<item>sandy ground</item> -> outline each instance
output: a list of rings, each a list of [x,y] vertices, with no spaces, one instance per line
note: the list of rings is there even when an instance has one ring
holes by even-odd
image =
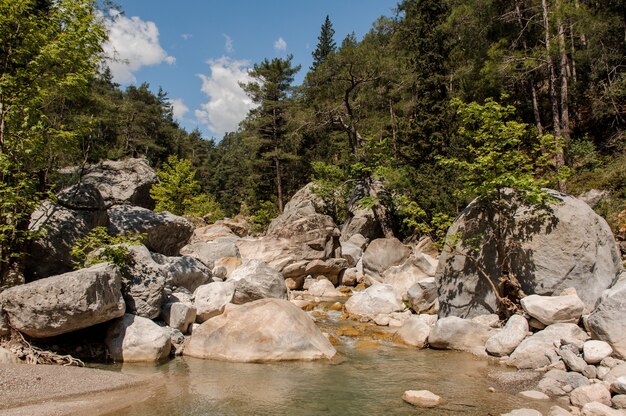
[[[0,416],[47,415],[53,416],[80,415],[102,415],[125,407],[133,403],[149,398],[155,388],[161,384],[156,377],[130,375],[117,372],[86,368],[40,365],[14,364],[16,365],[0,365]]]

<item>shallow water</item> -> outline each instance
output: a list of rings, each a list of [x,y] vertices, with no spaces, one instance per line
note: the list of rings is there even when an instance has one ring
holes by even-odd
[[[492,394],[487,389],[496,384],[487,374],[508,370],[465,353],[447,351],[419,350],[396,347],[389,344],[382,344],[374,347],[363,349],[347,345],[337,348],[346,359],[339,364],[315,362],[294,362],[263,364],[233,363],[196,359],[188,357],[177,358],[157,367],[130,365],[120,366],[122,372],[145,374],[161,373],[165,383],[156,389],[154,395],[121,411],[114,412],[109,415],[157,416],[228,415],[476,415],[498,415],[516,408],[529,407],[545,412],[551,403],[530,402],[515,396],[513,392],[498,391]],[[403,392],[409,390],[427,389],[444,398],[445,403],[434,409],[419,409],[405,403],[401,399]]]

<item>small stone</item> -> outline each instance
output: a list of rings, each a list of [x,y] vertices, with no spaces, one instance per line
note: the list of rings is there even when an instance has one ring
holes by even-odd
[[[500,415],[503,416],[542,416],[542,413],[536,410],[532,409],[524,408],[520,408],[522,409],[515,409],[508,413],[502,414]]]
[[[626,395],[624,394],[619,394],[612,397],[612,406],[618,409],[626,409]]]
[[[591,365],[588,365],[583,369],[582,374],[589,379],[593,379],[597,378],[597,369],[595,366]]]
[[[569,349],[565,348],[560,348],[558,353],[561,357],[569,369],[576,372],[582,373],[585,368],[587,364],[584,360]]]
[[[584,405],[582,409],[582,416],[623,416],[623,412],[619,410],[612,409],[612,408],[602,403],[596,402],[591,402]]]
[[[489,386],[488,391],[492,393],[496,392],[496,389],[494,387],[490,387]]]
[[[548,416],[573,416],[571,415],[573,414],[559,406],[556,406],[556,405],[551,407],[549,411]]]
[[[611,396],[609,390],[602,384],[596,383],[586,386],[582,386],[575,389],[571,392],[570,399],[572,404],[581,407],[592,402],[598,402],[607,405],[607,406],[611,404]]]
[[[603,366],[607,367],[610,369],[611,369],[621,363],[622,361],[612,357],[607,357],[603,359],[600,364]]]
[[[375,324],[379,326],[388,326],[390,321],[390,317],[387,315],[378,314],[374,319]]]
[[[517,394],[520,396],[528,399],[537,400],[549,400],[549,396],[541,392],[533,390],[528,390],[530,391],[523,391]]]
[[[610,388],[611,392],[620,395],[626,394],[626,376],[620,376],[622,377],[618,377],[615,381],[611,383]]]
[[[610,372],[610,368],[603,366],[600,366],[596,367],[596,378],[603,380],[608,373]]]
[[[585,361],[589,364],[595,364],[600,363],[604,359],[609,356],[613,353],[613,349],[607,342],[596,340],[589,340],[584,343],[583,348],[583,353]]]
[[[406,402],[419,407],[434,407],[441,403],[441,397],[427,390],[421,390],[417,391],[413,390],[409,390],[404,392],[402,399]]]

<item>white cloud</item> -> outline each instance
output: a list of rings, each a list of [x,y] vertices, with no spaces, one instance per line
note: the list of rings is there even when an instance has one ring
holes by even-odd
[[[180,35],[183,40],[188,40],[192,38],[193,36],[193,35],[188,33],[184,33]]]
[[[285,40],[281,37],[279,37],[274,43],[274,48],[278,51],[282,52],[286,51],[287,47],[287,44]]]
[[[175,98],[177,99],[170,99],[168,100],[172,107],[172,112],[175,118],[182,120],[187,112],[189,111],[189,109],[184,103],[183,99],[179,98]]]
[[[236,131],[239,124],[254,105],[252,101],[237,83],[241,82],[245,83],[253,81],[248,72],[249,62],[244,60],[236,60],[224,56],[218,59],[206,61],[210,68],[210,75],[198,74],[203,83],[201,89],[209,98],[208,102],[201,105],[199,109],[195,110],[195,115],[199,123],[206,125],[216,136],[223,136],[225,132]]]
[[[168,55],[159,42],[159,31],[155,23],[150,21],[144,21],[136,16],[129,18],[114,9],[109,11],[110,19],[104,19],[109,38],[103,46],[104,51],[108,57],[107,63],[112,71],[115,82],[126,83],[135,81],[134,73],[144,66],[157,65],[163,62],[172,65],[177,58]]]
[[[234,44],[232,39],[229,35],[225,34],[223,34],[223,35],[225,39],[225,43],[224,47],[227,53],[230,54],[234,52]]]

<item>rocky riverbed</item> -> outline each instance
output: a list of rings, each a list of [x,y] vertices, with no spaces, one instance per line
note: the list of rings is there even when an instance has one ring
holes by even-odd
[[[540,217],[532,217],[522,203],[508,219],[515,249],[507,272],[516,279],[517,307],[508,319],[498,315],[498,298],[486,276],[502,276],[491,239],[494,225],[476,200],[461,214],[449,232],[461,239],[458,246],[439,252],[427,238],[409,244],[383,234],[384,209],[352,206],[349,220],[339,228],[327,214],[311,183],[297,193],[264,235],[252,235],[245,220],[227,220],[199,225],[166,212],[154,213],[146,192],[156,179],[144,160],[133,159],[88,167],[83,182],[60,192],[56,201],[44,204],[34,215],[30,226],[47,230],[34,245],[25,272],[0,294],[0,362],[78,362],[72,357],[116,363],[162,363],[181,355],[190,363],[199,358],[240,363],[304,361],[320,368],[340,368],[363,348],[419,359],[424,349],[464,351],[464,357],[520,371],[529,409],[510,414],[624,414],[626,391],[626,279],[619,250],[607,223],[580,199],[554,192],[554,205]],[[121,267],[106,262],[72,272],[71,246],[96,226],[105,226],[112,235],[142,233],[143,244],[127,246],[129,261]],[[413,405],[445,409],[430,393],[437,394],[445,405],[453,395],[450,391],[422,392],[408,377],[393,387],[402,390],[390,402],[402,407],[401,396]],[[507,408],[489,407],[503,413],[515,410],[507,404]],[[478,236],[485,239],[482,245],[469,246]],[[430,353],[444,362],[446,353]],[[541,400],[561,406],[550,409]],[[360,377],[352,372],[346,383]]]

